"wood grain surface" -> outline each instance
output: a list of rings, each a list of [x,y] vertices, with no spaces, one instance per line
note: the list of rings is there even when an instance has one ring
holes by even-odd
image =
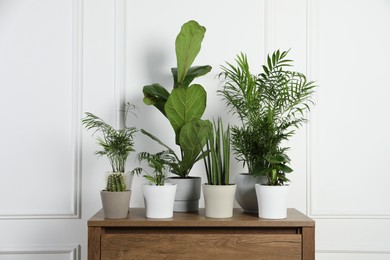
[[[145,214],[145,209],[139,208],[131,208],[129,216],[124,219],[105,219],[101,210],[88,221],[88,260],[157,259],[221,259],[225,260],[232,259],[266,259],[285,260],[296,259],[313,260],[315,256],[315,246],[314,242],[315,228],[315,222],[295,209],[288,209],[288,218],[280,220],[259,219],[256,214],[243,213],[241,209],[235,209],[232,218],[224,219],[213,219],[204,217],[204,209],[200,209],[199,212],[185,213],[175,213],[171,219],[146,219]]]

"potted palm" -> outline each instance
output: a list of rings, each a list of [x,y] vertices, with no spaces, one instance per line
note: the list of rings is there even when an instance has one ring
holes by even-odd
[[[97,138],[98,143],[102,149],[94,153],[100,156],[106,156],[110,163],[112,169],[108,173],[106,184],[106,189],[101,191],[101,197],[105,219],[106,218],[114,219],[119,218],[126,218],[128,214],[131,194],[131,185],[132,175],[131,175],[125,171],[125,164],[130,153],[134,151],[134,136],[137,131],[135,127],[125,127],[121,129],[116,129],[92,113],[86,112],[86,117],[81,120],[87,130],[95,130],[94,134],[97,132],[103,136]],[[129,111],[133,107],[128,103],[126,111]]]
[[[263,72],[257,75],[251,74],[248,61],[246,55],[240,54],[236,59],[237,67],[229,63],[222,67],[224,80],[224,85],[220,93],[226,101],[227,105],[238,115],[241,121],[241,126],[232,126],[232,144],[237,160],[248,166],[248,173],[246,177],[247,190],[241,192],[240,178],[236,178],[237,186],[236,198],[241,207],[245,210],[246,205],[240,205],[243,200],[240,196],[245,195],[247,200],[251,200],[250,212],[259,210],[256,201],[255,177],[259,176],[263,178],[256,186],[258,187],[263,184],[269,186],[284,186],[288,181],[286,174],[293,170],[287,166],[289,160],[286,154],[287,148],[281,148],[281,142],[286,141],[294,134],[296,129],[307,121],[304,115],[310,109],[310,105],[313,103],[312,96],[315,86],[313,82],[307,80],[305,75],[288,69],[292,65],[292,61],[286,58],[288,51],[277,51],[267,57],[267,65],[262,66]]]
[[[215,218],[228,218],[233,216],[233,210],[234,196],[236,189],[236,185],[230,183],[230,127],[228,126],[225,132],[221,118],[218,118],[217,122],[213,121],[214,128],[209,134],[205,154],[204,161],[207,178],[207,183],[203,184],[203,190],[205,202],[205,213],[206,217]]]
[[[194,79],[204,75],[211,71],[210,65],[190,67],[201,49],[201,44],[205,34],[206,28],[200,25],[195,21],[191,20],[183,25],[176,39],[175,44],[177,63],[177,67],[171,69],[174,85],[170,94],[166,88],[157,83],[150,85],[144,86],[143,91],[145,104],[155,106],[169,121],[175,133],[175,141],[180,150],[180,155],[177,159],[177,167],[172,168],[172,173],[177,176],[166,180],[178,185],[175,201],[174,210],[184,212],[198,210],[198,206],[200,197],[201,181],[200,177],[190,177],[189,174],[194,164],[202,158],[202,149],[206,142],[206,133],[211,123],[201,119],[206,107],[206,92],[202,86],[198,84],[191,84]],[[156,141],[161,142],[156,138],[152,138]]]
[[[166,183],[166,174],[169,169],[171,163],[174,159],[168,151],[163,151],[155,154],[151,154],[147,152],[139,153],[137,157],[140,162],[145,161],[149,167],[153,169],[153,174],[148,173],[144,168],[139,167],[133,170],[132,173],[139,174],[145,172],[144,176],[149,182],[149,184],[143,184],[142,188],[144,199],[147,218],[172,218],[173,214],[173,207],[177,184]]]

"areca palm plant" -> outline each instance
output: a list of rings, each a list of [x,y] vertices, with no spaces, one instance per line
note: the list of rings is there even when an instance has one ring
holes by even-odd
[[[267,57],[267,64],[262,66],[263,72],[256,75],[251,73],[247,56],[242,53],[236,57],[237,66],[230,63],[221,67],[223,71],[220,75],[223,79],[223,89],[219,91],[232,113],[238,115],[242,124],[238,126],[233,126],[231,142],[237,159],[247,165],[250,175],[267,175],[269,185],[282,185],[289,180],[285,174],[293,171],[287,164],[291,162],[286,153],[289,147],[281,147],[281,142],[290,138],[301,125],[307,122],[305,114],[313,103],[313,96],[315,85],[313,81],[308,81],[304,74],[289,70],[293,61],[286,58],[289,51],[282,51],[277,50]]]

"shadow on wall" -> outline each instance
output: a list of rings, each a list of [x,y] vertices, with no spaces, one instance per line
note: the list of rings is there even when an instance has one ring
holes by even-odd
[[[175,63],[168,64],[169,60],[169,56],[174,54],[167,53],[166,48],[160,45],[152,45],[147,48],[148,51],[144,54],[145,60],[145,65],[146,77],[149,81],[146,82],[161,82],[165,88],[169,89],[173,88],[173,80],[172,75],[170,72],[170,68],[176,66]],[[169,68],[169,70],[166,69]]]

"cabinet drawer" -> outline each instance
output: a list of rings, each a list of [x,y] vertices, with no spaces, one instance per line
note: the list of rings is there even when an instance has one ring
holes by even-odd
[[[245,234],[233,233],[192,233],[181,233],[179,229],[177,233],[157,233],[149,232],[145,233],[109,234],[102,234],[101,239],[101,260],[144,259],[250,259],[302,259],[302,239],[301,234],[271,234],[263,233],[259,234],[249,233]]]

